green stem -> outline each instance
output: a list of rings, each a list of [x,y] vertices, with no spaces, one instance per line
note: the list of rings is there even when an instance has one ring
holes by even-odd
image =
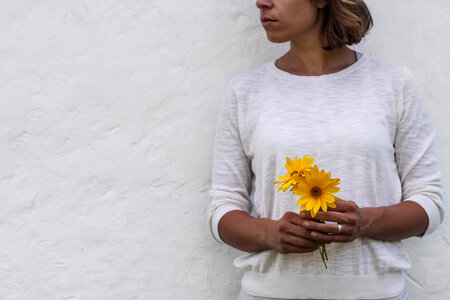
[[[323,262],[326,269],[327,269],[326,259],[327,260],[328,260],[328,256],[327,256],[325,244],[319,243],[319,251],[321,255],[322,259]]]

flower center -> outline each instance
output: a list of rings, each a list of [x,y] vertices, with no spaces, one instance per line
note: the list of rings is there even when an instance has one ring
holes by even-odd
[[[311,190],[311,195],[316,198],[318,198],[322,193],[321,189],[317,187],[313,187]]]

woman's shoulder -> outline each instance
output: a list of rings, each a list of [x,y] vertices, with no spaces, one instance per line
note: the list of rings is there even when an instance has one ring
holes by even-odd
[[[378,74],[386,79],[404,81],[411,80],[413,77],[413,73],[411,69],[406,65],[397,62],[392,59],[384,57],[374,54],[363,54],[368,56],[368,67],[373,74]]]
[[[245,71],[240,72],[234,75],[230,78],[229,83],[232,87],[239,89],[239,88],[255,86],[256,83],[261,82],[270,75],[270,64],[273,62],[266,62],[250,69]]]

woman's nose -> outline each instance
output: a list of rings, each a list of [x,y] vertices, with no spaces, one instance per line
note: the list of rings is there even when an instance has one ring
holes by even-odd
[[[258,9],[267,8],[271,8],[273,4],[272,1],[273,0],[257,0],[256,3],[256,5]]]

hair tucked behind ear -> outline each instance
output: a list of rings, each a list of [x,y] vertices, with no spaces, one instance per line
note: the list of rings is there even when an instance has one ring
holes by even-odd
[[[323,49],[330,50],[346,45],[358,44],[373,25],[373,20],[368,8],[363,0],[325,0],[326,6],[322,8],[323,10],[323,22],[321,32],[324,45]]]

